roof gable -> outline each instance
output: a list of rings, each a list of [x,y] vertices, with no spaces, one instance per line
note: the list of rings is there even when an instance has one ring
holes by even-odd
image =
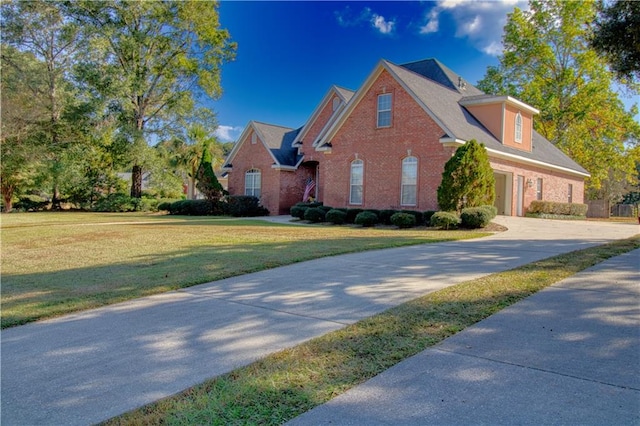
[[[484,144],[490,153],[501,154],[514,160],[548,166],[586,176],[588,172],[542,136],[534,132],[532,139],[532,152],[521,151],[504,145],[478,120],[463,106],[464,98],[467,102],[476,97],[486,96],[483,92],[471,85],[464,87],[457,87],[457,75],[435,60],[426,60],[399,66],[382,59],[371,73],[327,131],[316,147],[320,150],[329,148],[332,139],[379,76],[386,70],[438,125],[443,131],[441,142],[451,142],[459,145],[473,139]]]
[[[224,163],[223,168],[229,169],[232,165],[233,160],[242,145],[248,142],[251,131],[255,132],[262,145],[268,152],[274,161],[273,167],[295,167],[301,159],[296,149],[291,146],[300,129],[293,129],[286,127],[251,121],[247,126],[238,140]]]
[[[321,130],[320,134],[323,134],[326,130],[331,122],[339,115],[339,113],[350,100],[354,93],[354,91],[333,85],[327,92],[321,101],[317,106],[294,140],[293,145],[297,147],[301,146],[303,140],[319,118],[323,110],[329,106],[329,102],[336,96],[341,100],[341,105],[332,114]],[[313,145],[316,145],[317,139],[313,141]]]

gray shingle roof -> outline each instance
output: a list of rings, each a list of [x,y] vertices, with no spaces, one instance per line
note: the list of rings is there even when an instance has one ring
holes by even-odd
[[[294,140],[301,128],[296,129],[257,122],[254,121],[253,124],[263,140],[280,166],[295,166],[301,158],[298,154],[298,149],[291,146]]]
[[[434,119],[442,126],[446,133],[441,136],[466,141],[475,139],[485,145],[488,149],[568,169],[587,174],[587,171],[538,133],[533,131],[532,152],[515,149],[504,145],[497,139],[465,108],[459,104],[460,99],[479,98],[487,95],[468,83],[465,90],[457,89],[457,75],[435,60],[426,60],[399,66],[386,61],[384,62],[396,76],[415,96],[431,114]]]

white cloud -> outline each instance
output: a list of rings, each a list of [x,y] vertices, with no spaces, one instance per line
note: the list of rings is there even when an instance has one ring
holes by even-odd
[[[420,30],[420,34],[425,34],[434,33],[438,31],[439,27],[439,11],[437,7],[430,11],[430,12],[427,16],[427,22]]]
[[[343,27],[352,27],[364,25],[368,23],[379,32],[382,34],[392,34],[396,24],[395,20],[387,20],[385,17],[373,12],[371,8],[365,7],[357,14],[354,13],[348,5],[343,10],[334,12],[338,24]]]
[[[388,34],[392,32],[396,21],[386,21],[383,16],[377,14],[373,14],[371,21],[372,25],[382,34]]]
[[[243,127],[235,126],[220,125],[214,132],[215,136],[222,142],[229,142],[236,141],[244,129]]]
[[[508,14],[516,7],[527,9],[527,2],[519,0],[485,1],[453,0],[446,0],[435,4],[425,16],[425,25],[420,28],[420,34],[430,34],[440,30],[440,20],[444,14],[451,18],[456,26],[455,37],[466,38],[481,51],[490,55],[498,55],[503,51],[501,42],[503,30]]]

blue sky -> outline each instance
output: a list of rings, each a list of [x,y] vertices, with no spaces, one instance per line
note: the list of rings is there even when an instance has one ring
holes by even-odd
[[[355,90],[361,85],[380,59],[386,59],[397,64],[428,58],[436,58],[473,84],[483,77],[488,66],[499,64],[496,56],[500,54],[502,30],[508,13],[516,7],[526,8],[526,2],[513,0],[495,1],[446,0],[439,2],[364,1],[348,2],[256,1],[221,1],[219,9],[221,26],[229,30],[231,37],[238,45],[236,59],[224,65],[222,75],[223,96],[207,105],[216,111],[219,127],[216,133],[221,141],[235,141],[249,121],[253,120],[295,128],[303,125],[332,84]]]

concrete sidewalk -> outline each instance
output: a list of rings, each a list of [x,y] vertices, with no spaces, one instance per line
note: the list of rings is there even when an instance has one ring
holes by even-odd
[[[502,311],[450,338],[438,345],[400,363],[363,384],[288,423],[293,426],[332,424],[337,425],[482,425],[639,425],[640,418],[640,249],[602,263],[562,281]]]
[[[320,259],[214,282],[2,331],[1,386],[1,421],[3,425],[84,425],[98,422],[178,392],[186,388],[272,353],[349,324],[421,295],[470,279],[511,268],[560,253],[587,247],[630,236],[640,232],[637,225],[590,222],[565,222],[507,217],[495,219],[510,230],[482,239],[367,252]]]

